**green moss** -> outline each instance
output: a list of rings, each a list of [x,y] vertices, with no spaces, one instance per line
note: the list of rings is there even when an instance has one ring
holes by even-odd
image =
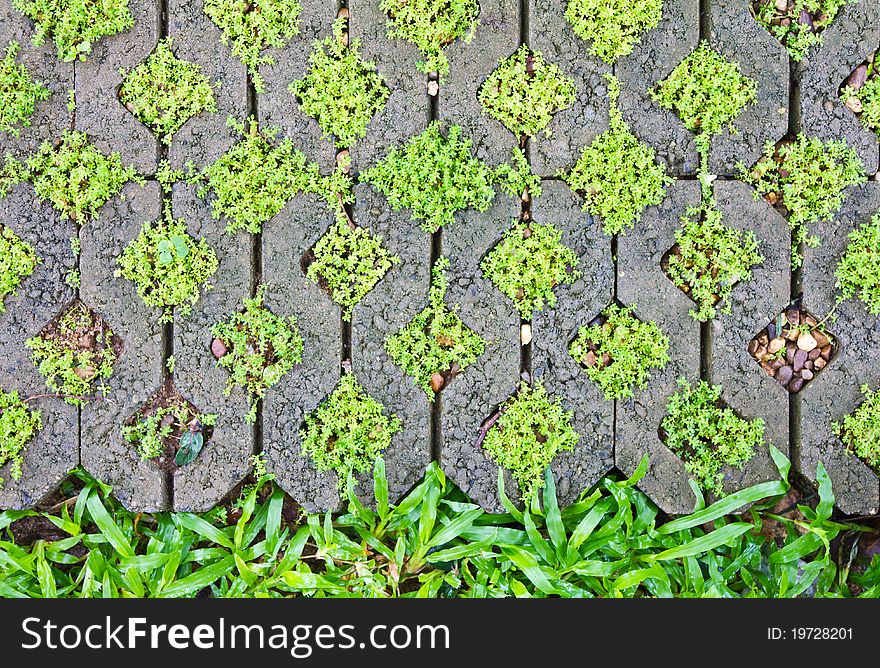
[[[514,221],[513,226],[505,232],[500,242],[484,258],[480,266],[483,273],[501,292],[513,301],[524,319],[531,319],[534,312],[543,309],[545,304],[551,307],[555,305],[556,299],[553,289],[561,283],[570,283],[578,277],[576,269],[578,259],[575,253],[561,243],[561,232],[551,225],[544,225],[526,221]]]
[[[503,60],[480,87],[478,97],[484,113],[499,121],[518,138],[535,136],[547,127],[554,114],[572,105],[577,97],[574,81],[565,76],[557,66],[544,60],[539,52],[532,51],[524,44],[514,54]]]
[[[354,38],[347,48],[342,42],[345,20],[337,20],[333,25],[333,34],[322,41],[316,41],[312,52],[309,57],[310,67],[305,77],[291,84],[289,90],[298,100],[305,114],[316,119],[325,136],[334,137],[336,148],[349,147],[366,135],[366,128],[374,114],[383,108],[390,94],[384,79],[377,71],[374,62],[364,62],[359,54],[360,40]]]
[[[722,313],[729,313],[731,308],[729,299],[735,284],[751,278],[751,269],[764,261],[758,250],[758,241],[751,231],[744,232],[725,226],[720,212],[710,200],[701,208],[690,208],[682,219],[683,225],[675,233],[676,244],[664,263],[664,270],[675,285],[687,293],[696,303],[698,308],[690,313],[696,320],[705,321],[715,317],[718,303]]]
[[[48,37],[55,41],[58,57],[66,62],[85,59],[91,52],[92,45],[102,37],[117,34],[130,28],[134,22],[128,7],[128,0],[104,0],[100,3],[89,0],[13,0],[13,5],[21,12],[35,23],[36,31],[33,40],[34,45],[42,45]]]
[[[569,347],[569,352],[574,359],[586,367],[588,377],[602,388],[606,400],[632,397],[634,388],[645,388],[651,369],[663,370],[669,360],[669,340],[655,323],[641,321],[633,315],[634,307],[627,308],[612,304],[602,312],[602,322],[588,327],[580,327],[576,338]]]
[[[173,136],[189,119],[205,111],[216,112],[217,108],[210,82],[203,74],[199,65],[178,59],[172,51],[172,38],[167,38],[159,41],[158,45],[145,61],[129,72],[121,71],[124,78],[119,94],[120,100],[133,115],[159,137],[163,143],[170,144]]]
[[[610,128],[598,136],[583,150],[579,159],[569,174],[559,174],[572,189],[584,197],[584,210],[602,219],[604,233],[609,236],[624,233],[633,227],[647,207],[659,204],[665,196],[665,186],[672,181],[657,162],[654,150],[641,143],[631,132],[617,106],[620,89],[619,80],[607,74],[609,84],[610,112]]]
[[[87,398],[95,392],[105,395],[110,389],[102,382],[112,376],[112,368],[121,349],[121,343],[107,323],[81,302],[77,301],[36,337],[28,339],[25,344],[32,351],[31,358],[44,378],[50,391],[64,395],[64,400],[73,405],[82,406]]]
[[[195,460],[209,437],[218,415],[199,412],[186,400],[172,390],[167,395],[163,395],[161,402],[155,397],[149,402],[147,408],[131,423],[123,426],[122,433],[124,439],[135,446],[142,460],[154,459],[166,454],[173,456],[176,466],[183,466]]]
[[[117,152],[107,156],[91,146],[85,133],[66,130],[57,146],[50,142],[44,142],[35,155],[28,159],[24,165],[7,155],[5,167],[0,177],[0,196],[4,196],[10,184],[26,181],[32,183],[39,198],[51,202],[64,218],[83,224],[90,218],[97,218],[98,211],[107,201],[119,192],[127,182],[133,180],[141,182],[133,167],[125,168]]]
[[[580,439],[571,426],[572,413],[564,410],[558,400],[551,400],[542,384],[537,382],[534,387],[522,382],[517,393],[508,399],[500,408],[500,416],[486,433],[482,446],[491,460],[501,467],[509,471],[519,486],[521,499],[528,506],[544,484],[544,472],[559,452],[571,451]]]
[[[667,447],[684,461],[686,469],[702,489],[718,496],[723,496],[724,468],[728,466],[740,469],[753,457],[755,450],[763,444],[765,423],[762,419],[746,420],[738,416],[721,401],[722,386],[712,386],[701,380],[694,388],[682,378],[679,382],[681,389],[669,398],[667,407],[668,413],[661,423],[661,435]]]
[[[690,55],[685,58],[651,94],[660,107],[673,111],[690,131],[709,136],[716,134],[733,121],[745,106],[754,102],[756,98],[756,83],[742,74],[739,65],[728,60],[710,46],[708,42],[702,41]]]
[[[118,260],[120,274],[134,283],[144,304],[162,309],[161,322],[172,322],[175,306],[181,316],[187,315],[200,297],[200,285],[209,290],[208,282],[218,267],[217,257],[206,241],[193,239],[187,232],[185,222],[180,219],[175,220],[171,214],[170,207],[166,207],[162,218],[154,222],[144,223],[138,236],[130,242]]]
[[[592,52],[607,63],[612,64],[621,56],[630,54],[643,33],[656,27],[662,17],[662,0],[646,0],[642,2],[634,3],[623,0],[568,0],[565,17],[579,37],[590,42]]]
[[[287,202],[299,192],[319,194],[336,208],[340,206],[339,197],[349,202],[350,178],[338,172],[329,177],[322,176],[317,165],[308,161],[304,154],[294,149],[291,140],[285,139],[275,147],[271,142],[277,131],[272,128],[259,129],[252,119],[247,129],[230,118],[228,123],[242,134],[244,138],[192,180],[203,182],[198,194],[204,198],[210,191],[214,196],[211,203],[213,219],[226,218],[226,230],[231,234],[240,229],[259,234],[263,225],[283,209]]]
[[[449,263],[448,259],[440,257],[432,270],[432,282],[429,294],[429,304],[397,333],[386,338],[385,348],[390,358],[423,389],[430,400],[434,401],[435,393],[432,381],[441,389],[450,383],[452,378],[472,364],[485,351],[485,341],[464,324],[458,313],[445,303],[448,280],[445,273]]]
[[[531,167],[523,151],[518,148],[514,148],[511,163],[501,163],[494,171],[494,180],[504,193],[516,198],[520,198],[526,190],[533,199],[541,196],[542,190],[540,177],[532,171]]]
[[[15,137],[19,136],[21,126],[30,127],[30,119],[34,112],[36,103],[48,99],[52,93],[42,83],[33,81],[26,67],[15,60],[20,46],[14,41],[9,43],[6,49],[4,58],[0,62],[0,133],[5,133]]]
[[[877,213],[871,221],[850,232],[848,245],[838,264],[835,272],[842,299],[848,299],[856,296],[864,303],[871,314],[880,316],[880,213]]]
[[[821,32],[835,19],[841,8],[847,4],[850,0],[789,0],[785,9],[779,9],[775,0],[758,0],[752,3],[752,10],[756,20],[784,45],[793,60],[800,62],[812,46],[821,43]],[[809,16],[809,20],[803,17]]]
[[[319,471],[336,471],[340,488],[345,486],[349,474],[372,470],[374,463],[390,445],[392,436],[401,429],[400,420],[395,416],[386,416],[382,405],[366,393],[351,373],[343,376],[331,395],[322,401],[313,413],[305,418],[305,427],[301,433],[301,454],[310,458]]]
[[[248,423],[255,421],[257,401],[264,397],[266,389],[274,385],[297,364],[302,361],[303,341],[296,327],[296,319],[292,316],[286,319],[272,313],[264,304],[266,286],[262,284],[253,298],[244,300],[244,310],[213,326],[211,331],[213,336],[223,342],[227,352],[219,358],[218,365],[230,373],[225,392],[228,396],[234,386],[240,386],[249,397],[251,408],[247,418]]]
[[[14,480],[20,479],[22,475],[23,459],[25,449],[31,441],[42,428],[41,414],[38,410],[31,411],[25,402],[20,399],[17,391],[7,392],[0,390],[0,470],[8,466],[9,476]],[[0,489],[5,482],[0,476]]]
[[[840,438],[844,445],[876,473],[880,473],[880,393],[871,390],[867,384],[863,384],[860,389],[865,398],[862,404],[852,413],[844,417],[842,421],[832,423],[831,427],[834,434]]]
[[[263,51],[272,47],[279,48],[285,45],[286,41],[299,33],[299,17],[302,9],[299,0],[204,0],[204,13],[222,30],[221,39],[225,44],[229,44],[234,55],[246,65],[257,92],[264,92],[263,80],[259,73],[260,66],[275,63],[274,59]]]
[[[484,212],[491,203],[495,194],[491,184],[493,176],[492,172],[471,155],[471,140],[463,138],[461,127],[450,126],[446,137],[442,134],[440,122],[433,122],[420,134],[412,138],[402,147],[393,149],[376,165],[362,172],[361,179],[370,184],[385,195],[394,210],[410,208],[414,219],[422,221],[422,229],[432,233],[444,225],[453,222],[455,212],[470,207]]]
[[[11,294],[15,294],[17,288],[24,279],[31,275],[41,261],[36,255],[31,245],[25,242],[10,228],[0,223],[0,313],[5,312],[5,298]]]
[[[380,8],[389,18],[388,37],[404,39],[413,43],[421,52],[426,59],[415,64],[420,71],[425,73],[438,72],[442,82],[450,70],[449,62],[441,50],[458,39],[469,42],[476,26],[479,13],[479,5],[477,0],[380,0]]]
[[[809,234],[809,224],[821,221],[830,221],[843,204],[845,187],[864,183],[863,165],[855,152],[842,141],[823,142],[817,138],[809,138],[801,134],[792,142],[781,143],[778,147],[768,142],[763,157],[749,170],[740,164],[741,178],[756,189],[756,198],[762,196],[785,214],[793,231],[793,265],[798,267],[802,260],[798,250],[801,243],[811,247],[818,245],[818,238]]]
[[[307,269],[307,277],[322,287],[341,308],[344,320],[350,320],[353,309],[400,259],[385,250],[379,237],[374,236],[363,228],[352,225],[345,217],[340,215],[314,247],[311,260]]]
[[[880,75],[876,72],[876,55],[871,64],[873,69],[871,77],[857,90],[848,86],[844,88],[841,94],[841,100],[845,105],[850,98],[856,98],[861,109],[858,115],[862,125],[880,135]]]

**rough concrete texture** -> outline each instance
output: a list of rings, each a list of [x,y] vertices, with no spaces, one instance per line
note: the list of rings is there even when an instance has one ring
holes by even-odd
[[[614,289],[614,268],[611,250],[611,239],[602,233],[601,222],[581,210],[578,199],[565,184],[558,180],[544,183],[542,196],[533,202],[532,215],[537,223],[554,225],[562,234],[562,243],[577,255],[579,276],[574,282],[558,286],[554,291],[557,298],[556,306],[535,313],[532,322],[532,352],[531,365],[533,380],[543,382],[550,397],[560,400],[563,407],[573,413],[572,426],[581,438],[572,451],[560,453],[551,464],[560,503],[569,504],[607,472],[613,465],[614,401],[605,401],[600,389],[588,379],[582,368],[568,353],[569,344],[577,335],[578,327],[586,324],[611,302]]]
[[[451,72],[448,80],[441,85],[438,97],[438,116],[445,122],[461,126],[466,137],[472,139],[474,153],[478,159],[489,165],[494,166],[511,158],[513,148],[518,145],[518,139],[498,121],[483,113],[476,92],[502,59],[512,54],[519,47],[518,34],[520,16],[518,0],[484,0],[480,4],[479,22],[470,43],[458,40],[449,46],[445,51],[450,63]]]
[[[661,268],[662,257],[675,243],[675,233],[687,208],[698,205],[700,197],[698,183],[691,181],[680,181],[668,186],[666,197],[660,205],[648,208],[633,230],[617,239],[617,299],[625,305],[635,307],[635,316],[644,322],[654,321],[670,340],[669,354],[670,360],[662,371],[653,370],[646,388],[635,390],[633,397],[616,401],[615,466],[625,474],[632,476],[645,454],[649,454],[649,469],[638,486],[667,513],[686,513],[694,509],[694,498],[682,460],[668,449],[659,438],[659,426],[666,413],[668,398],[676,392],[678,378],[684,378],[693,383],[699,378],[700,354],[700,326],[689,314],[695,303],[670,281]],[[594,314],[584,314],[587,322]]]
[[[189,234],[195,238],[205,240],[217,254],[220,264],[211,281],[212,288],[203,294],[189,315],[175,317],[173,352],[175,360],[174,379],[176,389],[200,411],[219,415],[211,438],[195,461],[174,473],[173,496],[175,510],[192,511],[208,510],[237,484],[250,469],[250,457],[254,451],[254,429],[244,421],[249,408],[248,400],[241,388],[235,387],[228,397],[223,395],[229,373],[218,367],[210,348],[212,337],[210,330],[214,324],[243,309],[243,300],[251,296],[253,243],[251,235],[240,230],[234,235],[227,234],[222,225],[212,219],[209,203],[197,196],[192,186],[180,184],[173,189],[172,208],[175,217],[185,219]]]
[[[721,182],[715,181],[715,195],[726,225],[742,231],[752,230],[759,241],[759,250],[765,261],[752,270],[752,278],[735,286],[731,296],[731,314],[719,313],[712,322],[711,337],[712,362],[710,372],[711,382],[723,386],[722,399],[739,415],[748,420],[760,418],[765,421],[765,441],[789,456],[789,396],[787,391],[764,371],[747,351],[749,341],[788,305],[790,294],[790,233],[787,221],[763,200],[755,201],[751,187],[739,182]],[[778,478],[779,474],[766,448],[760,448],[741,471],[733,469],[727,471],[724,489],[729,492],[764,481]]]
[[[739,64],[742,74],[757,83],[756,103],[745,106],[733,122],[734,132],[723,131],[712,139],[710,154],[710,170],[715,174],[735,174],[737,161],[749,166],[756,161],[768,141],[776,142],[786,135],[788,128],[789,77],[788,56],[784,47],[753,18],[747,3],[742,0],[712,0],[710,18],[710,44],[727,58]]]
[[[317,0],[301,0],[302,12],[300,16],[300,32],[282,47],[268,52],[275,60],[274,64],[261,66],[260,73],[264,80],[265,91],[257,96],[257,106],[260,122],[266,126],[276,126],[281,128],[281,137],[290,137],[296,147],[325,168],[332,168],[335,162],[335,150],[332,137],[325,138],[316,120],[304,114],[296,99],[288,90],[290,83],[305,76],[308,68],[308,60],[315,40],[322,40],[332,33],[332,24],[337,12],[336,4]]]
[[[364,390],[385,407],[387,414],[395,414],[401,420],[401,430],[393,436],[391,444],[384,454],[390,497],[396,499],[402,496],[418,482],[432,458],[431,433],[431,407],[424,391],[389,358],[384,347],[385,338],[396,333],[427,305],[431,268],[431,236],[419,230],[418,224],[403,212],[394,213],[384,205],[384,197],[363,185],[356,189],[355,222],[382,238],[384,247],[401,260],[354,309],[352,319],[352,370]],[[372,473],[360,477],[367,488],[372,488]]]
[[[699,165],[693,135],[689,132],[672,112],[659,107],[649,94],[656,84],[666,78],[678,63],[697,47],[699,40],[699,0],[666,0],[663,9],[663,17],[656,28],[645,33],[630,55],[621,57],[614,66],[614,73],[621,82],[620,109],[635,135],[643,142],[656,150],[658,158],[665,164],[668,173],[676,175],[693,174]]]
[[[854,114],[849,111],[839,99],[839,90],[851,73],[880,43],[880,3],[870,1],[847,4],[843,7],[833,23],[822,33],[822,44],[811,49],[801,64],[800,98],[801,124],[804,133],[827,140],[843,140],[857,152],[865,165],[865,173],[872,174],[878,171],[878,135],[865,128]]]
[[[502,194],[484,214],[468,209],[455,224],[445,227],[443,233],[443,253],[449,258],[447,303],[460,305],[459,314],[465,324],[487,342],[484,354],[462,373],[440,394],[440,465],[449,477],[475,501],[488,510],[500,511],[502,507],[497,492],[497,465],[491,462],[477,442],[481,425],[517,388],[520,377],[520,318],[512,302],[498,291],[483,275],[479,263],[520,213],[520,203]],[[506,475],[506,489],[513,489],[513,480]]]
[[[68,240],[76,234],[75,225],[61,219],[49,203],[38,202],[30,185],[19,185],[4,199],[0,200],[0,224],[12,230],[24,241],[30,244],[41,261],[33,273],[20,284],[15,294],[8,295],[4,301],[5,310],[0,315],[0,389],[6,392],[17,391],[21,399],[49,392],[44,380],[30,360],[30,351],[25,345],[25,340],[37,335],[48,322],[74,298],[74,290],[65,283],[64,277],[75,263]],[[0,488],[0,508],[22,508],[32,506],[54,489],[67,473],[79,463],[78,422],[78,409],[57,399],[43,398],[28,403],[31,410],[40,410],[43,428],[25,449],[22,477],[17,481],[11,479],[8,466],[0,468],[0,477],[5,481]]]
[[[86,470],[103,482],[112,486],[116,497],[128,508],[139,511],[170,510],[165,475],[151,462],[141,460],[134,446],[127,443],[122,436],[122,426],[163,383],[163,361],[162,324],[158,322],[160,313],[142,302],[132,281],[113,275],[117,269],[117,259],[131,240],[137,236],[143,223],[156,220],[161,212],[160,190],[155,183],[144,187],[131,183],[103,207],[98,219],[90,221],[80,232],[82,247],[80,262],[82,277],[80,296],[83,302],[107,321],[113,331],[123,341],[123,352],[117,360],[107,384],[110,388],[107,401],[95,401],[81,410],[81,461]]]
[[[179,58],[199,65],[204,75],[211,81],[218,111],[214,113],[204,112],[190,119],[175,135],[168,153],[172,165],[177,168],[190,160],[200,167],[208,165],[217,159],[240,138],[235,130],[226,126],[227,117],[231,116],[240,122],[245,120],[247,113],[247,89],[246,68],[231,52],[230,48],[220,42],[221,31],[204,12],[202,0],[168,0],[168,33],[173,39],[174,54]],[[211,49],[204,49],[205,42],[215,46]]]
[[[366,61],[374,61],[391,92],[384,108],[374,115],[367,127],[367,135],[351,148],[352,170],[359,172],[381,160],[391,149],[404,143],[409,137],[422,131],[428,122],[429,106],[427,91],[427,76],[416,68],[416,63],[424,59],[413,43],[400,39],[387,40],[388,20],[375,0],[351,0],[349,4],[350,16],[350,37],[361,39],[361,56]]]
[[[849,299],[840,304],[836,311],[837,319],[828,326],[829,331],[837,337],[838,353],[828,366],[800,393],[801,445],[795,459],[796,468],[815,481],[817,463],[822,461],[831,477],[838,507],[848,514],[873,514],[880,510],[880,482],[876,473],[869,468],[846,447],[831,431],[831,423],[843,419],[862,404],[864,397],[858,388],[867,383],[873,392],[880,388],[880,375],[875,361],[880,350],[880,324],[859,299]],[[818,225],[816,231],[822,241],[820,248],[808,250],[803,269],[803,304],[819,318],[830,311],[839,295],[835,288],[834,268],[848,245],[847,234],[868,221],[880,210],[880,183],[873,182],[851,191],[835,223]]]
[[[76,129],[87,133],[95,147],[106,153],[117,151],[125,165],[133,165],[142,173],[150,173],[156,169],[158,143],[154,134],[123,106],[118,97],[118,91],[124,78],[119,69],[131,70],[142,62],[154,49],[159,39],[159,25],[158,6],[153,0],[130,0],[129,9],[134,19],[133,27],[121,33],[97,40],[87,61],[76,63],[76,108],[75,117]]]
[[[340,309],[316,284],[307,279],[301,267],[302,258],[315,244],[334,220],[332,212],[314,196],[297,196],[264,227],[262,237],[263,261],[263,280],[270,285],[265,304],[275,313],[284,317],[294,315],[304,342],[303,361],[268,390],[263,406],[263,446],[269,471],[275,474],[279,485],[309,512],[337,509],[340,503],[335,473],[329,472],[319,473],[310,460],[300,454],[300,432],[305,419],[333,390],[339,381],[342,344]]]
[[[564,16],[565,4],[554,0],[529,0],[529,43],[532,49],[541,53],[546,60],[557,65],[565,76],[573,79],[576,87],[576,101],[569,107],[556,114],[543,133],[529,140],[532,169],[541,176],[551,177],[561,170],[569,171],[574,165],[583,148],[608,127],[607,83],[602,75],[611,71],[611,67],[592,54],[587,43],[576,35]]]
[[[26,67],[33,81],[41,83],[50,90],[51,96],[46,100],[37,103],[29,127],[19,127],[20,133],[17,138],[0,132],[0,142],[3,152],[8,151],[20,158],[32,152],[44,141],[53,140],[70,126],[71,114],[66,108],[68,91],[74,88],[74,67],[72,63],[63,63],[57,59],[54,42],[50,41],[37,48],[31,44],[34,33],[33,23],[14,8],[10,0],[0,0],[0,57],[4,56],[10,42],[18,42],[20,48],[15,60]]]

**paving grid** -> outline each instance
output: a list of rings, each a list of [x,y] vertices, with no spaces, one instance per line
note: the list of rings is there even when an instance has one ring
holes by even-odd
[[[820,460],[830,469],[842,510],[875,513],[880,507],[880,480],[833,441],[827,425],[859,404],[858,385],[877,380],[871,360],[879,327],[857,302],[849,301],[839,311],[840,355],[799,395],[788,396],[745,352],[748,340],[802,291],[806,309],[824,314],[833,300],[831,270],[850,230],[878,210],[878,143],[837,100],[837,86],[880,40],[880,5],[864,0],[847,5],[803,63],[791,63],[782,47],[751,18],[745,0],[666,0],[662,22],[613,67],[598,61],[564,21],[562,0],[484,0],[473,40],[446,48],[452,70],[435,97],[428,94],[429,77],[414,67],[421,56],[409,42],[385,38],[386,22],[375,0],[349,0],[336,4],[302,0],[301,33],[271,53],[277,63],[261,67],[267,90],[259,94],[196,0],[129,0],[135,24],[127,33],[98,40],[88,61],[69,64],[56,60],[53,43],[31,46],[32,25],[5,0],[0,0],[0,48],[13,39],[21,43],[20,58],[53,92],[18,140],[2,135],[2,149],[22,158],[69,127],[84,131],[99,150],[117,151],[147,179],[146,187],[130,184],[79,230],[21,184],[0,202],[0,220],[33,245],[43,262],[0,313],[3,389],[36,395],[45,386],[28,359],[24,342],[77,297],[106,319],[125,344],[110,381],[111,399],[76,408],[55,400],[39,399],[45,427],[27,449],[24,476],[0,488],[0,508],[36,505],[78,463],[114,488],[122,503],[136,510],[207,510],[249,472],[251,454],[262,452],[282,487],[310,512],[340,507],[335,477],[318,471],[298,453],[301,422],[334,387],[349,364],[365,389],[404,424],[385,456],[392,495],[404,494],[432,458],[479,504],[497,510],[496,469],[476,442],[480,426],[524,379],[540,379],[573,415],[581,443],[553,463],[558,489],[567,502],[613,468],[629,474],[647,452],[652,465],[641,486],[666,512],[688,512],[694,502],[681,461],[662,445],[656,431],[678,376],[722,383],[725,400],[742,415],[767,420],[767,439],[792,457],[796,468],[811,479]],[[480,113],[476,90],[501,59],[526,42],[576,81],[579,100],[525,147],[533,169],[544,178],[544,194],[528,207],[500,192],[487,212],[461,211],[453,224],[429,236],[403,211],[394,213],[374,189],[358,185],[350,212],[355,223],[381,235],[387,248],[403,259],[355,309],[350,325],[322,291],[302,275],[301,259],[333,221],[332,212],[313,196],[296,196],[257,234],[227,235],[192,187],[181,184],[163,195],[153,175],[160,160],[207,166],[237,140],[225,116],[275,125],[326,172],[337,152],[313,119],[304,116],[286,86],[305,72],[312,40],[326,36],[340,7],[350,11],[349,32],[387,81],[392,95],[351,151],[354,176],[434,120],[462,125],[478,158],[491,166],[507,160],[518,141],[499,123]],[[699,200],[694,139],[671,113],[658,108],[647,93],[703,38],[758,82],[758,101],[735,120],[736,132],[713,139],[710,160],[718,202],[728,224],[756,232],[765,261],[751,280],[733,289],[733,313],[702,327],[687,315],[692,304],[659,270],[660,257],[672,246],[683,210]],[[781,217],[733,178],[736,160],[752,163],[764,144],[800,131],[826,139],[843,138],[858,151],[873,182],[852,191],[835,223],[821,227],[822,244],[796,273],[788,269],[788,228]],[[606,71],[621,79],[620,109],[636,136],[654,148],[674,180],[662,204],[648,209],[634,231],[608,239],[558,176],[608,124]],[[165,199],[193,236],[207,239],[221,260],[213,291],[204,294],[190,315],[163,326],[156,311],[141,304],[130,282],[114,277],[115,259],[145,221],[158,219]],[[296,316],[305,345],[304,361],[270,390],[254,425],[245,425],[246,399],[239,391],[223,396],[226,377],[209,354],[211,324],[235,311],[263,280],[271,286],[266,303],[276,314]],[[512,304],[482,277],[477,265],[512,222],[525,213],[559,229],[585,269],[579,282],[557,289],[558,306],[534,315],[531,345],[520,346],[520,320]],[[448,302],[459,306],[463,322],[487,340],[486,352],[432,403],[386,356],[381,343],[425,306],[432,262],[441,253],[450,258]],[[672,340],[670,365],[632,399],[608,403],[564,351],[578,329],[613,300],[636,307],[636,316],[656,321]],[[165,35],[173,37],[176,56],[199,64],[216,87],[218,113],[195,116],[166,148],[116,100],[121,69],[141,63]],[[165,361],[173,353],[177,362],[173,375],[176,388],[201,410],[220,414],[213,438],[197,462],[171,476],[142,461],[121,438],[121,426],[168,377]],[[727,478],[731,489],[771,477],[774,470],[764,450],[741,473]],[[75,264],[82,273],[81,288],[71,288],[63,278]],[[69,238],[78,235],[83,248],[78,260],[69,251]],[[67,90],[76,89],[76,111],[66,109]],[[369,475],[360,490],[369,495]]]

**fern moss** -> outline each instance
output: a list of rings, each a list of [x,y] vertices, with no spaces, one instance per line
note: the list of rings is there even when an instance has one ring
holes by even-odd
[[[448,286],[448,280],[445,273],[449,263],[448,259],[440,257],[432,270],[432,282],[429,294],[429,304],[397,333],[388,337],[385,342],[385,348],[390,358],[425,391],[429,399],[433,401],[435,393],[447,385],[454,377],[473,363],[485,351],[485,341],[465,325],[458,314],[445,303],[445,296]]]
[[[565,17],[579,37],[589,42],[592,53],[611,65],[620,57],[631,53],[635,45],[644,33],[656,27],[661,19],[663,0],[645,0],[635,3],[624,0],[568,0],[566,8]]]
[[[14,41],[8,44],[3,58],[0,62],[0,133],[5,133],[18,138],[22,126],[29,127],[37,102],[43,101],[49,98],[51,94],[48,88],[41,83],[33,81],[27,68],[15,60],[19,49],[19,43]]]
[[[557,66],[547,62],[539,52],[531,51],[527,45],[523,45],[513,54],[501,62],[480,87],[478,97],[484,113],[499,121],[518,138],[534,136],[546,128],[556,113],[572,105],[576,98],[576,89],[573,80],[563,74]]]
[[[544,472],[560,452],[572,450],[579,440],[579,436],[571,426],[572,413],[564,410],[558,400],[552,400],[541,383],[536,383],[534,387],[522,382],[517,393],[508,399],[500,408],[500,415],[486,433],[482,446],[491,460],[501,467],[509,471],[519,486],[521,499],[528,506],[544,484]]]
[[[304,78],[290,84],[289,90],[298,100],[304,112],[317,120],[325,136],[333,137],[337,148],[349,147],[366,135],[366,128],[372,117],[383,108],[390,94],[384,79],[377,71],[374,62],[364,62],[359,54],[360,40],[354,38],[346,48],[343,42],[344,20],[337,20],[333,26],[333,34],[322,41],[316,41],[309,59],[310,67]]]
[[[5,312],[5,300],[10,294],[14,294],[22,281],[33,273],[40,261],[31,245],[23,241],[11,228],[0,224],[0,313]]]
[[[849,234],[849,243],[837,266],[835,273],[843,300],[856,297],[863,302],[871,314],[880,316],[880,213],[876,213],[872,219]]]
[[[863,384],[860,389],[865,398],[862,404],[852,413],[844,417],[842,421],[832,423],[831,427],[834,434],[840,438],[844,445],[876,473],[880,474],[880,393],[871,390],[867,384]]]
[[[661,422],[661,435],[667,447],[684,461],[686,469],[702,489],[718,496],[723,496],[724,468],[730,467],[742,469],[763,443],[765,423],[762,419],[746,420],[736,415],[732,409],[724,405],[721,399],[722,386],[712,386],[701,380],[695,387],[682,378],[679,383],[681,389],[669,398],[667,406],[668,413]]]
[[[28,445],[42,428],[41,413],[37,410],[30,410],[26,403],[20,399],[17,391],[7,392],[0,390],[0,469],[8,467],[9,476],[14,480],[20,479],[23,473],[22,468],[24,464],[24,453]],[[0,489],[4,484],[4,479],[0,476]]]
[[[400,420],[395,415],[387,416],[384,407],[365,392],[351,373],[343,376],[331,395],[322,401],[313,413],[306,417],[305,426],[300,435],[302,440],[300,450],[301,454],[310,458],[318,471],[336,471],[339,487],[343,488],[350,474],[371,470],[375,462],[391,444],[392,436],[401,429]]]
[[[244,310],[213,326],[212,335],[223,343],[226,352],[218,360],[218,365],[230,373],[225,392],[228,396],[234,386],[240,386],[251,400],[251,408],[247,416],[247,422],[255,422],[257,401],[264,397],[266,390],[280,381],[283,376],[302,360],[303,341],[296,327],[296,319],[292,316],[286,319],[276,315],[264,306],[266,286],[262,284],[253,298],[244,300]]]

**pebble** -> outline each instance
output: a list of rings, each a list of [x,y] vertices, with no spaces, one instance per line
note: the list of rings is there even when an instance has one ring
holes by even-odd
[[[783,366],[776,371],[776,376],[777,381],[784,385],[789,383],[793,376],[793,369],[789,366]]]
[[[439,92],[439,83],[434,80],[429,80],[427,86],[427,91],[430,96],[437,96]]]
[[[817,347],[808,353],[808,359],[810,360],[814,360],[820,356],[821,355],[821,351],[822,350]]]
[[[797,347],[803,351],[809,352],[815,349],[818,344],[815,338],[808,332],[802,332],[797,339]]]
[[[799,376],[795,376],[787,386],[790,392],[795,393],[800,391],[803,387],[805,383],[804,379]]]
[[[780,338],[775,338],[771,340],[768,346],[768,353],[773,354],[777,353],[784,347],[785,343],[784,339]]]
[[[863,63],[856,68],[847,80],[847,86],[855,90],[859,89],[866,83],[867,77],[867,65]]]
[[[831,354],[832,350],[832,346],[830,344],[823,346],[821,349],[821,356],[825,358],[826,359],[830,359]]]
[[[780,11],[784,11],[787,9],[788,1],[789,0],[775,0],[775,5],[776,9]]]
[[[795,354],[793,364],[794,371],[798,372],[802,370],[807,358],[807,353],[804,351],[799,349]]]
[[[219,359],[227,354],[228,350],[225,344],[220,339],[216,338],[211,342],[211,351],[215,358]]]
[[[528,345],[532,340],[532,334],[531,325],[527,323],[521,324],[521,345]]]
[[[801,377],[805,382],[808,381],[812,380],[814,376],[813,372],[807,369],[804,369],[801,373]]]
[[[859,114],[863,112],[863,104],[860,99],[854,96],[848,96],[845,102],[845,105],[849,110],[855,114]]]
[[[816,342],[818,347],[823,348],[828,345],[830,341],[828,337],[820,331],[815,330],[811,333]]]
[[[820,357],[813,362],[815,372],[823,369],[827,365],[827,361],[824,358]]]
[[[443,376],[438,372],[434,372],[431,376],[430,382],[432,390],[436,393],[443,389],[445,382]]]

